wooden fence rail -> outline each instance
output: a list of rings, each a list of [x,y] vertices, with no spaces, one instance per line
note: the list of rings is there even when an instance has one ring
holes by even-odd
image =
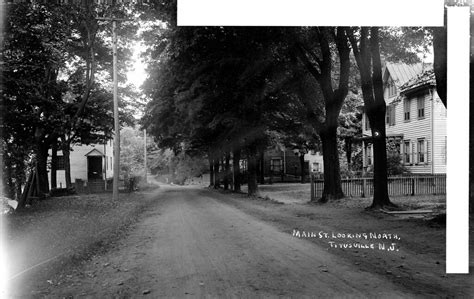
[[[405,177],[388,177],[388,192],[390,196],[416,195],[425,194],[446,194],[446,175],[445,174],[435,175],[424,175]],[[349,197],[368,197],[373,195],[374,186],[373,185],[373,178],[349,178],[345,179],[342,179],[342,189],[345,195]],[[322,196],[324,185],[324,180],[315,178],[311,175],[311,200]]]

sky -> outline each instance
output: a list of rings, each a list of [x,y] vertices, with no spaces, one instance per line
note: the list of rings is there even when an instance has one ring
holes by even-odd
[[[140,57],[141,52],[144,51],[144,47],[141,43],[137,42],[136,42],[133,47],[133,54],[132,58],[134,62],[133,65],[133,70],[129,71],[127,74],[127,79],[128,83],[134,84],[138,90],[143,83],[146,78],[147,75],[145,70],[146,66],[145,64]]]

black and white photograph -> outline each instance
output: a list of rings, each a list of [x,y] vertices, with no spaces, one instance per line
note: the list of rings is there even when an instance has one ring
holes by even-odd
[[[405,1],[360,1],[302,1],[233,0],[0,0],[0,298],[474,298],[474,245],[473,208],[474,186],[471,182],[473,120],[469,117],[474,107],[472,81],[474,44],[471,40],[473,3],[469,0]]]

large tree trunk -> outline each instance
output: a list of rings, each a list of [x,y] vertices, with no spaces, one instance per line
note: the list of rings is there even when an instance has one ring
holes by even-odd
[[[233,176],[234,182],[233,187],[235,192],[240,192],[241,190],[241,179],[240,166],[240,162],[241,150],[239,149],[233,151]]]
[[[3,175],[2,178],[1,178],[4,190],[0,190],[0,194],[4,195],[9,198],[15,198],[15,189],[13,180],[13,176],[12,161],[9,159],[4,159],[6,160],[2,161],[4,165],[5,170],[0,168],[0,172],[1,170]],[[4,194],[2,193],[5,192]]]
[[[376,209],[385,207],[396,206],[390,202],[388,194],[387,162],[386,143],[385,118],[386,106],[383,94],[383,86],[381,60],[379,50],[380,49],[378,27],[371,27],[369,36],[369,28],[362,26],[359,39],[361,40],[358,47],[355,36],[351,30],[349,32],[350,38],[354,53],[359,69],[361,77],[361,84],[365,110],[370,122],[374,147],[374,196],[372,204],[370,207]]]
[[[209,187],[213,187],[214,185],[215,178],[214,175],[214,164],[213,159],[209,157],[209,168],[210,172],[209,181]]]
[[[66,186],[65,186],[67,189],[72,188],[71,170],[70,163],[70,151],[71,145],[69,139],[67,139],[65,135],[63,135],[59,138],[61,138],[61,149],[63,156],[64,162],[65,180]]]
[[[53,143],[52,145],[51,164],[51,189],[57,189],[57,160],[58,158],[57,153],[58,149],[57,147],[57,143]]]
[[[320,133],[321,140],[323,152],[324,178],[324,187],[322,197],[318,200],[321,202],[326,202],[333,199],[339,199],[344,197],[341,185],[340,167],[337,143],[337,127],[333,126]]]
[[[255,145],[251,145],[248,149],[248,195],[251,196],[258,195],[257,173],[258,161],[258,155],[257,150]]]
[[[373,122],[372,133],[374,148],[374,199],[371,208],[380,208],[386,206],[394,206],[391,202],[388,195],[388,184],[387,163],[385,117],[386,113],[386,106],[383,89],[382,68],[380,55],[378,29],[377,27],[371,27],[370,49],[370,53],[372,57],[372,80],[374,95],[374,109],[371,109],[372,117],[369,114],[369,121]]]
[[[28,177],[27,181],[26,179],[24,190],[23,190],[18,198],[18,205],[17,210],[19,210],[23,209],[26,205],[28,197],[31,193],[31,190],[37,187],[33,186],[34,181],[33,183],[34,174],[35,170],[32,170]]]
[[[66,188],[68,188],[68,189],[72,187],[71,173],[70,160],[70,147],[69,145],[63,147],[62,150],[64,161],[65,172],[65,176]]]
[[[390,201],[388,193],[388,187],[387,158],[387,154],[385,124],[385,113],[378,112],[374,112],[371,123],[374,151],[374,195],[372,204],[370,208],[378,209],[386,206],[390,206],[394,205]],[[382,110],[382,106],[378,111]],[[383,110],[386,110],[384,105]]]
[[[24,173],[23,176],[19,177],[18,172],[18,170],[16,170],[15,173],[16,178],[15,179],[15,197],[14,197],[17,201],[21,198],[22,192],[22,186],[24,182],[23,177],[24,177]],[[24,172],[24,170],[21,171]]]
[[[48,147],[42,144],[38,146],[38,147],[36,155],[36,167],[38,178],[37,176],[39,187],[39,189],[40,193],[44,194],[48,194],[49,192],[49,187],[48,176],[47,167]]]
[[[14,198],[18,200],[20,200],[22,193],[22,188],[25,183],[26,183],[25,172],[26,166],[24,162],[25,161],[17,161],[11,166],[15,166],[14,167],[12,174],[14,178],[15,191]]]
[[[214,188],[216,189],[220,188],[221,175],[219,170],[220,166],[220,162],[219,159],[215,159],[214,162],[214,178],[215,176],[214,184]]]
[[[264,165],[265,165],[264,160],[264,151],[263,149],[260,153],[259,162],[259,168],[258,166],[259,172],[259,183],[263,185],[265,182],[265,175],[264,170],[265,172]]]
[[[230,153],[226,153],[225,158],[225,167],[224,184],[224,190],[228,190],[229,189],[229,185],[230,169]]]
[[[305,166],[304,153],[300,153],[299,157],[300,161],[301,173],[301,183],[304,184],[306,182],[305,177]]]

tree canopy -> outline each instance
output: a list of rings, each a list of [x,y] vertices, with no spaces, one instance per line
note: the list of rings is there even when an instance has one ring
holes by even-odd
[[[58,144],[66,152],[73,143],[89,143],[110,138],[112,134],[110,109],[111,105],[111,94],[106,82],[109,76],[112,56],[107,34],[108,28],[98,23],[96,16],[116,13],[117,8],[84,3],[59,4],[48,2],[26,1],[9,5],[9,12],[6,19],[2,51],[2,98],[7,108],[4,115],[5,129],[3,133],[4,147],[7,154],[6,171],[9,172],[7,185],[12,189],[16,185],[17,190],[24,182],[27,163],[37,170],[42,192],[48,193],[47,161],[48,150]],[[119,69],[123,75],[128,64],[124,58]],[[122,55],[127,52],[125,42],[119,48]],[[130,112],[126,112],[122,120],[130,120]],[[124,31],[132,31],[134,26],[125,26]]]

